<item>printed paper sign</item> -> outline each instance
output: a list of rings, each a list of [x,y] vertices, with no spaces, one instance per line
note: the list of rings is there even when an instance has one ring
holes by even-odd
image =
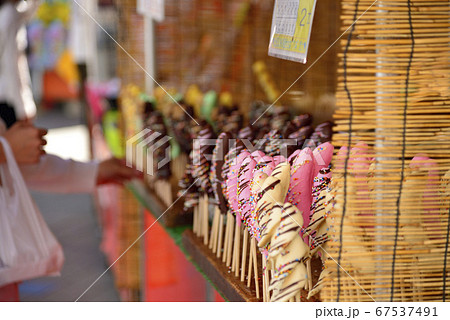
[[[276,0],[274,9],[271,32],[271,36],[269,48],[269,55],[275,57],[299,62],[306,63],[312,25],[316,4],[316,0]]]
[[[141,14],[154,19],[159,22],[163,21],[165,13],[164,8],[164,0],[137,0],[137,11]]]

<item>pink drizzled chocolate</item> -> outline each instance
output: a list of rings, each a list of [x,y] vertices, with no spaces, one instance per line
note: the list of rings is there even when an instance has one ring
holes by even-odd
[[[312,192],[313,200],[311,206],[311,210],[310,219],[316,212],[325,210],[323,202],[318,207],[319,202],[322,200],[320,196],[321,192],[327,189],[331,181],[331,164],[329,167],[321,169],[318,174],[313,181],[313,187]]]
[[[246,157],[242,163],[238,173],[237,197],[238,199],[238,209],[242,220],[249,231],[253,236],[254,230],[254,224],[251,218],[251,213],[254,209],[253,205],[251,201],[251,183],[253,179],[253,172],[255,167],[257,163],[251,155]]]
[[[242,221],[240,214],[238,196],[238,178],[239,170],[242,164],[246,158],[250,156],[250,154],[247,150],[243,150],[237,157],[233,164],[230,165],[230,169],[228,173],[226,182],[227,188],[227,197],[230,207],[238,220],[238,222]]]
[[[309,224],[310,214],[310,209],[312,201],[312,185],[314,166],[313,153],[310,148],[305,148],[292,160],[291,175],[288,193],[286,199],[286,201],[296,206],[302,213],[303,219],[306,226]]]

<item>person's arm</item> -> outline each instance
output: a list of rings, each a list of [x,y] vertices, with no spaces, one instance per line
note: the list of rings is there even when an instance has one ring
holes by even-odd
[[[89,162],[80,162],[72,160],[65,160],[53,155],[45,155],[37,165],[20,166],[25,181],[28,187],[32,189],[46,192],[63,193],[88,193],[93,191],[97,185],[112,183],[121,184],[128,180],[141,175],[135,170],[126,166],[118,160],[114,158],[100,162],[93,161]]]
[[[85,163],[72,160],[66,160],[54,155],[44,155],[38,164],[32,165],[25,165],[20,167],[25,181],[29,188],[45,192],[64,193],[88,193],[93,191],[96,185],[96,179],[98,172],[98,162],[89,162]]]

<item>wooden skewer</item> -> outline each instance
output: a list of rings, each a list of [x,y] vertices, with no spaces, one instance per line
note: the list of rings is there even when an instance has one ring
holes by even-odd
[[[213,245],[213,253],[216,253],[218,249],[216,248],[218,248],[219,234],[219,230],[221,227],[220,222],[221,224],[221,219],[220,219],[222,215],[221,215],[219,207],[216,207],[217,215],[216,222],[215,235],[215,239]]]
[[[234,244],[233,247],[232,261],[231,266],[231,272],[234,272],[236,267],[236,257],[235,259],[236,251],[234,249]],[[236,233],[236,230],[235,231]],[[234,237],[235,239],[235,236]]]
[[[198,201],[198,220],[197,224],[198,236],[201,237],[202,237],[203,227],[203,212],[204,208],[203,203],[203,198],[201,195]]]
[[[254,276],[256,291],[256,296],[259,300],[260,296],[259,287],[258,272],[257,253],[256,242],[254,238],[252,238],[251,245],[253,258],[254,272]]]
[[[203,225],[204,211],[203,198],[201,195],[198,202],[198,222],[197,226],[198,230],[198,236],[201,237],[203,236]]]
[[[251,281],[252,277],[251,276],[253,268],[253,259],[252,248],[252,244],[250,244],[249,253],[249,259],[248,270],[247,283],[247,287],[250,288],[251,286]]]
[[[217,252],[218,235],[219,231],[220,215],[220,209],[217,208],[218,214],[216,218],[216,224],[214,230],[214,239],[212,247],[213,247],[212,250],[214,254]]]
[[[226,264],[229,268],[230,267],[232,258],[233,248],[234,231],[235,221],[234,217],[231,213],[230,216],[230,225],[228,241],[228,248]]]
[[[237,219],[235,219],[235,225],[233,239],[231,246],[232,250],[232,256],[231,271],[234,272],[236,268],[236,254],[237,250],[236,249],[236,238],[238,230]]]
[[[229,211],[227,213],[226,225],[225,232],[224,246],[222,262],[225,263],[228,255],[228,246],[229,242],[228,240],[230,232],[230,226],[231,220],[230,215],[231,215]]]
[[[204,243],[204,245],[208,245],[208,238],[209,220],[208,201],[208,195],[205,195],[204,198],[203,202],[204,208],[203,227]]]
[[[193,216],[192,229],[194,234],[196,235],[196,216],[195,211],[196,213],[195,207],[193,207]]]
[[[241,235],[242,225],[239,225],[242,223],[238,220],[240,219],[236,219],[235,243],[234,248],[235,254],[234,252],[235,258],[235,276],[238,277],[239,277],[239,273],[240,269],[239,267],[240,263],[240,259],[241,253],[240,255],[241,239]]]
[[[215,214],[214,213],[212,223],[210,231],[209,238],[208,248],[214,252],[212,253],[215,253],[215,249],[214,245],[215,239],[215,233],[214,233],[216,229],[217,222],[217,218]]]
[[[194,234],[198,236],[198,205],[195,205],[193,209],[193,230]]]
[[[223,236],[224,218],[224,214],[220,214],[219,223],[219,227],[218,225],[219,230],[218,234],[217,253],[217,258],[220,258],[222,253],[222,244]]]
[[[198,220],[197,224],[198,236],[201,237],[202,237],[203,215],[203,211],[202,198],[200,198],[198,204]]]
[[[231,271],[234,272],[239,268],[238,264],[237,263],[237,251],[238,253],[237,244],[237,239],[240,229],[239,231],[240,228],[238,224],[238,219],[235,219],[235,224],[233,241],[232,246],[232,262]]]
[[[263,302],[269,302],[267,294],[267,289],[266,291],[267,286],[267,282],[268,280],[266,274],[266,264],[265,259],[263,255],[261,255],[262,257],[262,263],[263,273],[262,277],[263,291]]]
[[[249,234],[248,230],[244,228],[243,241],[242,255],[241,274],[241,282],[244,282],[245,278],[246,265],[247,251],[248,240]]]
[[[221,214],[217,211],[219,210],[217,206],[214,207],[213,223],[212,223],[210,235],[209,240],[209,244],[208,248],[213,250],[213,253],[215,253],[215,244],[217,232],[218,216],[218,214]]]
[[[241,254],[242,240],[241,242],[242,234],[245,230],[246,232],[244,225],[241,224],[238,235],[237,240],[237,245],[236,262],[236,271],[235,275],[238,279],[239,277],[240,267],[239,269],[241,258]]]

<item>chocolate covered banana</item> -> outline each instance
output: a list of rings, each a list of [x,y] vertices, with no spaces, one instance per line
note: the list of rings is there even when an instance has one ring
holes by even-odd
[[[285,198],[289,187],[290,175],[290,166],[288,162],[284,162],[279,164],[274,170],[270,176],[265,180],[257,202],[256,213],[258,224],[260,226],[261,234],[263,234],[265,226],[266,226],[274,204],[278,202],[284,203]],[[258,244],[260,248],[264,247],[271,239],[267,237],[262,237]]]
[[[305,262],[309,257],[309,246],[305,243],[300,235],[303,223],[302,213],[292,204],[286,202],[283,206],[278,228],[272,237],[270,243],[268,258],[274,272],[274,274],[268,289],[273,291],[271,301],[278,302],[287,301],[297,295],[306,285],[308,280],[307,269]]]

